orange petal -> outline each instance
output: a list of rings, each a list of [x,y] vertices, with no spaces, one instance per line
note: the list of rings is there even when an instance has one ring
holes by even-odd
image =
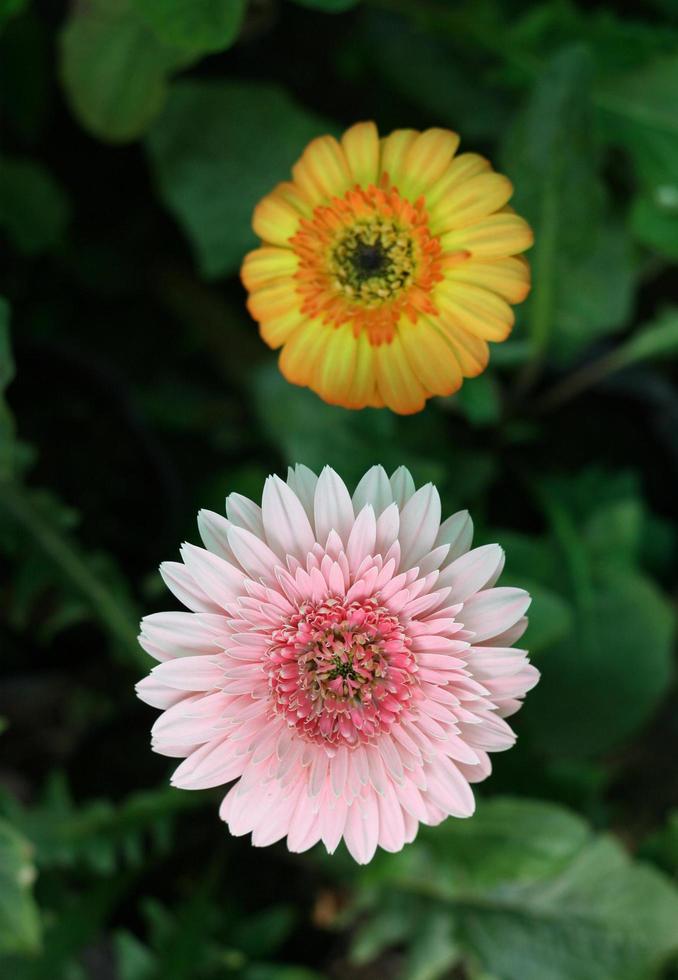
[[[314,206],[327,200],[333,196],[341,197],[351,185],[351,174],[341,146],[334,137],[327,135],[314,139],[306,148],[301,158],[293,167],[293,179],[301,191],[311,202]]]
[[[446,320],[451,319],[470,332],[483,339],[498,342],[503,341],[509,334],[515,321],[514,312],[506,301],[494,293],[473,284],[446,280],[438,286],[433,297],[434,303],[440,311],[441,318]]]
[[[357,343],[350,325],[346,324],[340,327],[332,329],[326,341],[322,355],[317,362],[310,386],[327,402],[348,407],[351,397],[356,363]]]
[[[400,129],[393,132],[381,141],[381,162],[380,169],[382,174],[387,173],[392,184],[399,187],[401,181],[407,174],[404,164],[408,150],[419,134],[413,129]]]
[[[261,321],[280,316],[299,309],[300,301],[296,289],[296,282],[292,279],[280,279],[251,293],[247,301],[248,308],[254,319]]]
[[[458,264],[445,272],[445,278],[451,281],[467,282],[491,290],[511,303],[520,303],[526,298],[530,288],[530,268],[528,262],[521,256],[512,256],[504,258],[491,260],[472,259]]]
[[[291,249],[274,247],[262,247],[251,252],[245,257],[241,270],[241,278],[246,289],[252,291],[281,277],[292,277],[296,271],[299,263],[298,257]]]
[[[480,374],[486,367],[489,360],[489,350],[486,342],[461,327],[448,317],[441,317],[432,322],[442,333],[450,343],[461,368],[464,377],[474,377]]]
[[[453,251],[467,250],[473,257],[488,258],[497,258],[517,254],[529,248],[533,242],[533,233],[526,221],[517,215],[505,212],[488,216],[470,227],[450,231],[441,236],[440,241],[444,251]]]
[[[302,215],[303,200],[290,183],[278,185],[275,190],[260,201],[255,208],[252,221],[254,231],[263,240],[274,245],[285,246],[289,245],[289,239],[297,232]]]
[[[508,178],[500,174],[492,172],[478,175],[470,178],[448,192],[430,211],[430,229],[433,234],[439,234],[457,228],[461,228],[473,223],[495,212],[507,203],[513,192],[513,186]]]
[[[399,333],[407,358],[419,380],[427,391],[435,395],[449,395],[458,390],[462,383],[462,373],[458,362],[448,342],[424,318],[419,318],[417,324],[406,323],[400,328]]]
[[[365,187],[378,182],[379,162],[379,138],[376,125],[372,122],[360,122],[349,128],[342,136],[341,143],[351,176],[353,182]]]
[[[442,200],[450,193],[463,183],[472,177],[492,170],[490,162],[479,154],[471,153],[464,153],[454,158],[449,166],[441,176],[426,192],[426,206],[430,213],[436,204]]]
[[[290,312],[261,320],[259,327],[260,335],[267,345],[273,349],[279,348],[304,321],[306,317],[295,309]]]
[[[416,376],[407,358],[398,332],[391,342],[382,344],[375,348],[375,361],[378,393],[383,398],[385,405],[400,414],[413,414],[423,409],[426,398],[426,392]]]
[[[414,200],[443,175],[449,166],[459,144],[459,136],[451,131],[438,128],[431,128],[419,134],[410,145],[405,155],[403,166],[403,175],[399,180],[399,185],[403,194]]]
[[[324,325],[318,319],[305,321],[292,333],[282,349],[279,359],[279,368],[286,379],[292,383],[302,386],[309,386],[315,370],[316,363],[322,352],[332,328]]]

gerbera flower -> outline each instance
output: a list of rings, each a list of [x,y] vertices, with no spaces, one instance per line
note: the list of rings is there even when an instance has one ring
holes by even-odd
[[[529,265],[518,255],[532,244],[531,228],[506,205],[513,191],[509,179],[493,171],[488,160],[474,153],[456,154],[460,137],[444,129],[397,130],[380,141],[375,124],[363,121],[346,130],[340,142],[330,135],[312,140],[292,170],[293,181],[281,183],[254,209],[253,226],[263,245],[245,258],[241,275],[249,294],[248,307],[269,347],[281,348],[280,369],[289,382],[311,388],[328,402],[351,408],[386,406],[399,413],[417,413],[431,395],[448,395],[460,388],[463,378],[479,375],[488,364],[488,341],[504,341],[515,322],[511,305],[523,301],[529,290]]]
[[[516,739],[506,720],[539,677],[524,651],[510,648],[523,632],[529,596],[521,589],[493,587],[504,563],[501,547],[489,545],[471,550],[472,524],[466,511],[441,521],[440,499],[431,483],[416,490],[410,473],[402,467],[389,479],[381,467],[371,468],[351,495],[338,475],[327,467],[319,477],[298,465],[284,482],[274,475],[266,481],[261,507],[236,493],[226,499],[227,518],[202,510],[197,521],[206,549],[183,545],[183,563],[167,562],[160,569],[166,584],[190,611],[153,614],[143,619],[140,643],[160,663],[136,688],[141,699],[164,711],[153,727],[153,748],[163,755],[184,758],[171,779],[175,786],[192,790],[235,782],[225,795],[220,813],[234,835],[251,834],[254,845],[267,845],[285,837],[290,851],[304,851],[320,840],[331,853],[342,839],[357,862],[369,862],[377,846],[396,852],[415,837],[418,823],[437,824],[448,816],[469,817],[475,808],[470,784],[490,775],[489,752],[508,749]]]

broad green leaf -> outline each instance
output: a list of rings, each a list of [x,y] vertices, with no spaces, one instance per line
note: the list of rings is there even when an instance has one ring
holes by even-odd
[[[508,884],[478,903],[471,898],[466,907],[460,902],[460,932],[490,970],[504,980],[606,980],[649,980],[678,947],[678,892],[664,877],[649,867],[632,863],[619,844],[610,839],[601,838],[592,840],[561,873],[544,882],[523,887]]]
[[[28,840],[6,820],[0,819],[0,954],[34,952],[39,948],[41,929],[38,910],[32,895],[32,886],[36,874],[32,858],[32,848]]]
[[[464,45],[449,46],[456,34],[426,31],[415,22],[407,23],[389,13],[367,7],[359,21],[358,45],[353,45],[353,56],[360,52],[364,84],[371,82],[375,73],[408,105],[415,106],[438,125],[447,126],[461,135],[463,151],[475,149],[470,141],[477,139],[497,139],[497,134],[503,132],[509,118],[508,98],[498,85],[479,80],[477,62],[472,71],[463,59]]]
[[[648,359],[674,357],[678,354],[678,310],[671,309],[660,315],[656,320],[641,327],[626,341],[618,347],[614,353],[615,363],[617,367],[625,367]]]
[[[304,463],[318,473],[326,464],[335,467],[349,485],[355,485],[367,469],[377,461],[382,461],[389,471],[395,469],[402,460],[396,461],[397,452],[389,450],[395,439],[396,421],[392,414],[373,409],[356,412],[350,412],[322,401],[311,391],[291,385],[272,366],[260,371],[255,377],[254,390],[255,403],[264,430],[274,444],[278,446],[286,464]],[[330,441],[327,437],[329,431],[333,434]]]
[[[588,255],[601,213],[601,189],[596,170],[596,158],[591,139],[590,96],[590,59],[584,50],[572,47],[559,54],[538,80],[527,106],[508,136],[504,156],[506,169],[516,188],[512,205],[531,222],[535,235],[535,246],[530,256],[534,286],[523,317],[529,331],[535,356],[544,356],[557,330],[556,312],[563,302],[568,283],[563,281],[564,263]]]
[[[314,9],[317,9],[327,13],[340,13],[350,9],[358,4],[361,0],[295,0],[299,5]]]
[[[225,50],[236,40],[245,14],[247,0],[137,0],[136,9],[160,40],[179,49],[185,49],[195,56]]]
[[[549,649],[548,655],[541,663],[542,679],[526,701],[520,721],[540,750],[553,755],[589,755],[604,752],[632,736],[649,718],[665,694],[672,675],[672,645],[675,628],[675,619],[670,606],[651,581],[634,571],[608,568],[586,605],[576,610],[574,628],[567,638]]]
[[[678,55],[674,54],[653,60],[639,70],[613,76],[597,87],[596,98],[608,138],[626,148],[633,159],[641,180],[652,189],[661,186],[671,187],[678,194],[678,114],[675,109],[678,99]]]
[[[552,337],[551,354],[559,363],[568,363],[581,351],[594,342],[627,322],[632,312],[637,271],[634,262],[628,231],[623,224],[608,220],[597,228],[591,228],[591,240],[588,246],[563,256],[560,272],[563,278],[557,297]]]
[[[576,622],[574,611],[571,605],[565,598],[543,585],[539,581],[523,576],[505,576],[504,581],[512,586],[526,589],[532,598],[528,613],[528,627],[519,644],[533,655],[546,651],[570,633]],[[544,670],[549,668],[546,660]]]
[[[26,7],[28,3],[28,0],[3,0],[0,3],[0,29],[4,24],[4,23],[22,12]]]
[[[41,165],[31,160],[16,158],[3,158],[0,162],[0,226],[17,250],[27,255],[36,255],[48,250],[59,243],[63,236],[70,218],[70,203],[64,190],[54,177]]]
[[[171,69],[179,66],[185,58],[184,54],[163,43],[135,12],[132,0],[87,0],[75,5],[60,37],[60,77],[72,110],[82,125],[95,136],[110,142],[126,142],[141,135],[161,109],[166,97],[166,76]]]
[[[279,182],[288,179],[291,167],[311,138],[331,128],[328,124],[299,106],[281,89],[268,84],[216,81],[182,81],[173,85],[166,108],[149,133],[146,144],[160,195],[186,232],[202,273],[210,279],[237,271],[246,251],[257,244],[251,228],[251,217],[255,204]]]
[[[364,873],[371,907],[378,909],[397,891],[411,895],[414,904],[425,898],[448,909],[455,922],[460,945],[472,951],[484,969],[503,980],[629,980],[648,980],[678,947],[678,891],[661,873],[632,860],[613,839],[595,836],[581,819],[555,805],[524,800],[500,798],[479,804],[476,815],[468,821],[449,820],[433,831],[423,829],[415,843],[400,854],[378,858]]]
[[[11,477],[14,469],[14,441],[15,425],[13,417],[5,398],[5,390],[12,381],[15,371],[10,338],[10,310],[7,301],[0,296],[0,481]]]
[[[490,373],[486,372],[474,380],[473,384],[464,384],[450,403],[456,405],[472,425],[479,427],[489,426],[497,423],[501,414],[501,393],[496,380]]]
[[[678,260],[678,186],[667,185],[657,187],[653,194],[640,195],[636,199],[631,210],[630,220],[631,228],[636,238],[644,245],[658,252],[664,257],[674,261]]]
[[[642,502],[638,497],[629,497],[607,503],[595,510],[587,523],[585,530],[586,545],[593,559],[604,567],[626,565],[632,567],[638,562],[645,517]]]

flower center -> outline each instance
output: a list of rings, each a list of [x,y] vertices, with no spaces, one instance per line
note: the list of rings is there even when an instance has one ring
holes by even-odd
[[[389,184],[388,177],[384,174],[380,186],[353,187],[342,198],[334,197],[326,204],[317,206],[311,218],[301,219],[298,232],[289,240],[300,260],[295,275],[302,312],[338,327],[349,321],[356,337],[364,330],[373,345],[392,341],[398,321],[404,316],[414,324],[421,313],[437,314],[429,294],[442,277],[440,240],[430,234],[423,198],[411,203]]]
[[[373,599],[348,603],[330,596],[323,602],[306,602],[275,631],[268,656],[268,675],[275,713],[284,715],[290,725],[309,740],[335,745],[355,745],[389,729],[411,698],[416,665],[403,629],[397,618]]]
[[[344,232],[330,254],[329,269],[333,276],[335,288],[350,300],[372,309],[395,297],[411,283],[416,267],[413,238],[392,222],[380,219],[358,224]]]

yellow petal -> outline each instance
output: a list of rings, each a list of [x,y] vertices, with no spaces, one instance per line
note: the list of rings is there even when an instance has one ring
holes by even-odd
[[[492,214],[505,205],[513,193],[513,186],[508,178],[500,174],[491,172],[474,176],[463,182],[443,197],[430,211],[430,229],[433,234],[439,234],[457,228],[462,228]]]
[[[413,414],[423,409],[426,398],[426,392],[414,373],[405,353],[398,332],[391,343],[384,343],[375,348],[375,361],[378,393],[383,398],[385,405],[400,414]]]
[[[262,199],[255,208],[252,223],[255,233],[263,240],[274,245],[287,246],[291,237],[297,232],[301,216],[308,216],[311,212],[308,205],[291,183],[287,182],[278,185],[273,192]]]
[[[360,122],[349,128],[342,136],[341,143],[353,183],[357,183],[364,187],[377,183],[379,168],[379,138],[376,126],[373,122]]]
[[[491,260],[471,259],[455,266],[445,273],[445,278],[451,281],[466,282],[489,289],[511,303],[520,303],[526,298],[530,288],[530,266],[522,256],[512,256],[504,258]]]
[[[441,128],[431,128],[419,134],[410,145],[404,158],[403,175],[400,179],[399,186],[404,195],[414,201],[443,175],[449,166],[459,144],[459,136],[455,133]]]
[[[406,176],[405,161],[408,150],[419,134],[413,129],[400,129],[393,132],[381,141],[381,158],[380,171],[387,174],[392,184],[399,187],[402,179]]]
[[[471,256],[483,258],[497,258],[517,254],[529,248],[533,242],[533,235],[530,227],[525,220],[514,214],[505,212],[488,216],[470,227],[453,230],[442,235],[440,239],[443,250],[453,252],[467,250]]]
[[[351,175],[342,148],[334,137],[328,135],[315,138],[306,148],[301,158],[292,169],[294,181],[302,192],[314,206],[326,201],[333,196],[342,196],[351,184]]]
[[[404,323],[398,331],[408,360],[419,380],[427,391],[435,395],[450,395],[462,385],[462,373],[458,362],[448,342],[424,318],[419,318],[416,324]]]
[[[464,377],[474,377],[480,374],[486,368],[489,358],[489,350],[486,342],[459,326],[450,318],[441,317],[432,322],[442,333],[451,344],[460,366]]]
[[[291,278],[297,270],[299,258],[291,249],[274,247],[262,247],[251,252],[245,257],[241,270],[241,279],[247,290],[252,291],[281,277]]]
[[[260,335],[267,345],[273,349],[279,348],[304,321],[306,317],[295,309],[283,314],[261,320],[259,327]]]
[[[366,331],[362,330],[357,338],[355,372],[351,402],[347,407],[359,409],[367,406],[378,407],[384,407],[384,402],[378,394],[377,388],[375,362],[375,347],[370,343]]]
[[[296,290],[296,282],[291,279],[279,279],[270,284],[251,292],[246,304],[254,319],[261,321],[274,318],[299,309],[301,304],[299,296]]]
[[[357,343],[349,323],[332,329],[327,339],[321,356],[318,360],[310,386],[327,402],[347,407],[350,400],[355,372],[357,348]]]
[[[302,386],[308,386],[314,374],[316,362],[321,355],[329,334],[332,328],[324,325],[318,319],[305,321],[292,333],[282,349],[279,359],[279,368],[286,379],[292,383]]]
[[[430,214],[436,204],[463,183],[474,176],[491,171],[491,165],[487,159],[475,153],[464,153],[454,158],[449,166],[437,181],[425,193],[427,207]]]
[[[494,293],[473,284],[446,280],[439,284],[432,298],[443,320],[451,319],[470,332],[483,339],[498,342],[503,341],[509,334],[515,321],[514,312],[506,301]]]

